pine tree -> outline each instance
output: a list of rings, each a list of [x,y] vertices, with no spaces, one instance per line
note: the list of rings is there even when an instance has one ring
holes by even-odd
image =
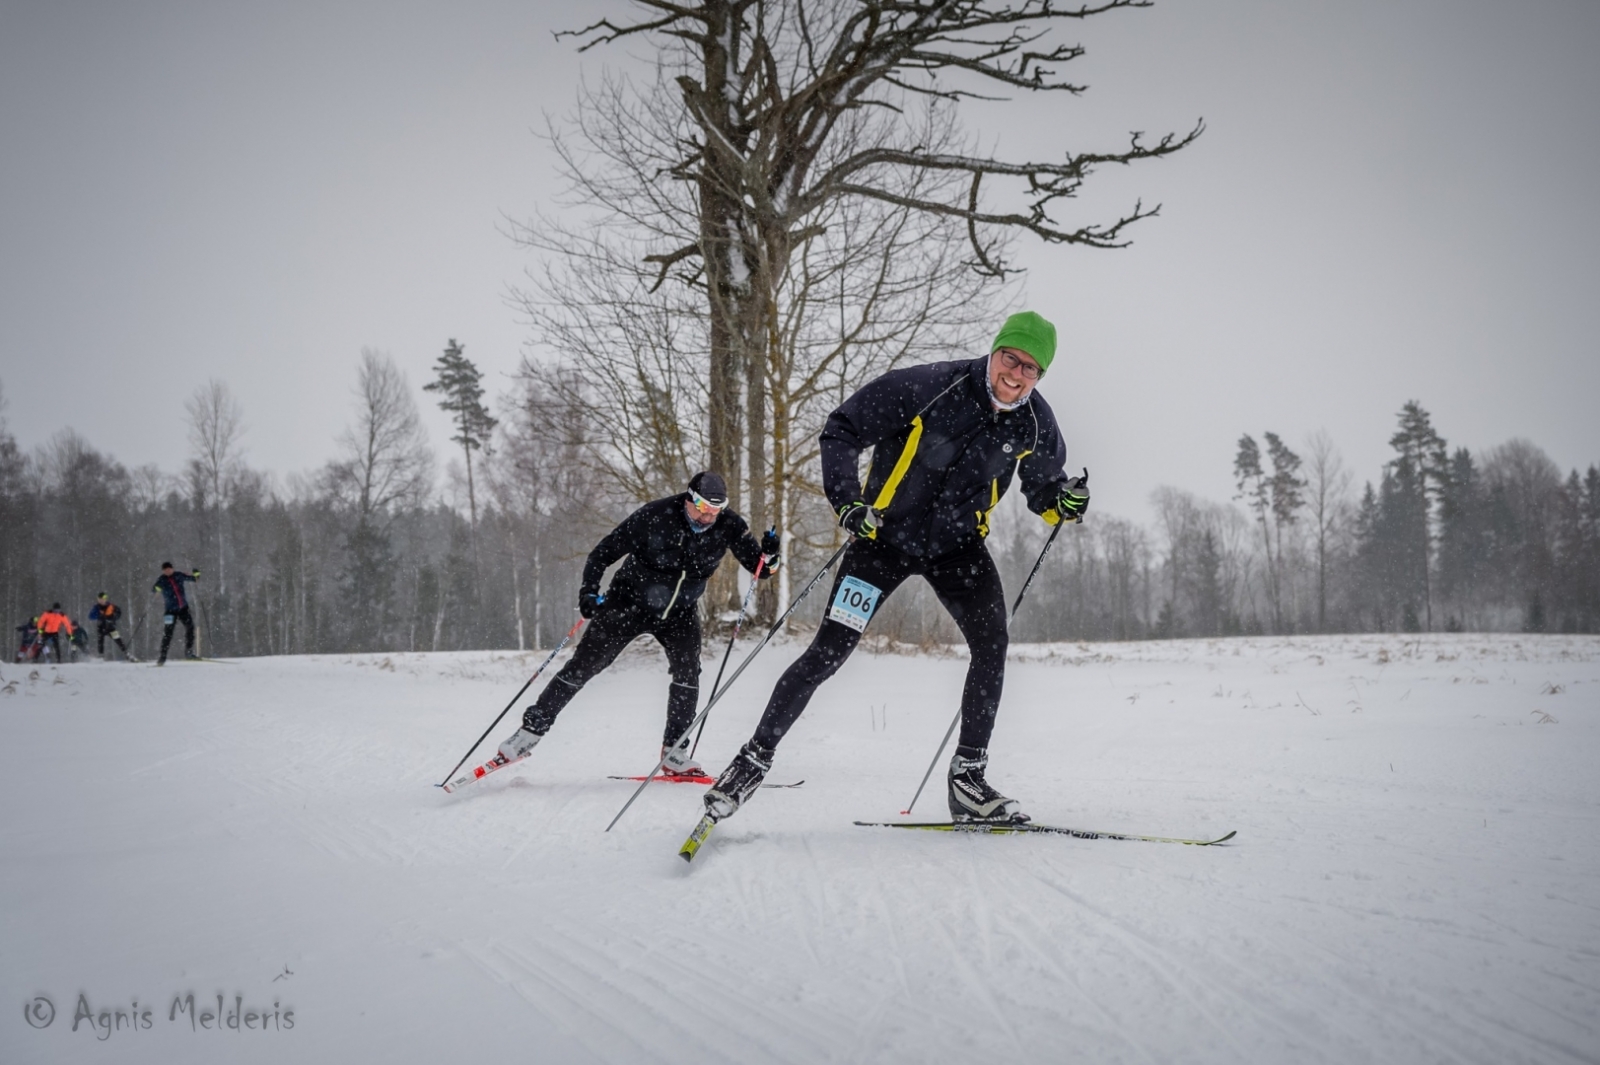
[[[478,522],[477,517],[472,453],[476,450],[485,450],[498,423],[482,402],[484,390],[480,383],[482,375],[475,365],[463,355],[464,348],[452,337],[436,364],[436,379],[423,386],[424,391],[441,393],[444,397],[438,404],[441,409],[452,415],[457,432],[451,439],[463,448],[466,464],[471,524],[475,533]]]
[[[1417,491],[1412,501],[1419,511],[1408,522],[1420,548],[1418,563],[1426,630],[1432,631],[1432,597],[1431,578],[1433,522],[1434,505],[1444,492],[1448,479],[1448,466],[1445,441],[1431,425],[1431,416],[1413,399],[1404,405],[1399,416],[1399,428],[1389,442],[1399,455],[1393,465],[1406,464],[1416,481]]]
[[[1244,499],[1255,515],[1262,534],[1274,628],[1278,632],[1285,631],[1282,609],[1283,534],[1286,527],[1293,525],[1304,502],[1305,480],[1298,475],[1301,459],[1271,431],[1264,433],[1273,470],[1269,476],[1262,465],[1260,448],[1248,433],[1240,438],[1234,465],[1235,477],[1239,492],[1235,498]]]
[[[1438,553],[1439,589],[1441,597],[1466,603],[1482,600],[1487,593],[1488,543],[1485,521],[1487,510],[1482,479],[1470,451],[1463,447],[1452,453],[1444,492],[1440,501]]]

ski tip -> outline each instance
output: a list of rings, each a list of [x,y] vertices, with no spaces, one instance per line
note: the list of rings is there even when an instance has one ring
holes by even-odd
[[[1220,844],[1232,839],[1236,836],[1237,832],[1236,830],[1232,830],[1225,835],[1215,840],[1211,841],[1211,845]]]
[[[693,859],[716,823],[708,816],[704,816],[680,848],[677,855],[689,864]]]

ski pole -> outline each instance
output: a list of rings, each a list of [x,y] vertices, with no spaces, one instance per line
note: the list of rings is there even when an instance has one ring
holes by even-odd
[[[673,744],[669,745],[668,749],[678,746],[705,717],[716,703],[732,686],[745,669],[782,627],[787,618],[803,601],[820,580],[834,566],[851,542],[847,539],[809,581],[799,595],[776,621],[762,640],[746,657],[721,689],[714,691],[706,705]],[[607,826],[605,831],[609,832],[666,763],[666,752]]]
[[[761,555],[750,586],[742,602],[741,609],[733,630],[716,678],[711,688],[711,696],[714,698],[720,686],[721,680],[733,648],[742,627],[749,605],[760,579],[767,560],[765,555]],[[697,748],[707,720],[703,718],[696,734],[694,742],[689,753],[692,758]]]
[[[1056,538],[1061,532],[1061,527],[1068,522],[1062,518],[1050,532],[1050,539],[1045,540],[1045,548],[1034,561],[1034,568],[1027,570],[1027,580],[1022,581],[1022,590],[1016,594],[1016,603],[1011,604],[1011,617],[1016,617],[1016,612],[1022,604],[1022,596],[1027,595],[1027,585],[1034,584],[1034,576],[1045,562],[1045,557],[1056,544]],[[1083,481],[1090,481],[1090,467],[1083,467]],[[1076,525],[1083,525],[1083,515],[1079,515],[1071,520]]]
[[[959,707],[911,801],[901,814],[909,815],[924,789],[961,719],[961,710]],[[1014,618],[1028,589],[1061,530],[1068,522],[1064,519],[1057,523],[1023,585],[1013,605],[1012,616]],[[1072,520],[1074,524],[1081,524],[1082,518],[1079,516]]]
[[[193,597],[203,624],[196,629],[195,651],[197,657],[204,658],[203,633],[209,629],[209,619],[202,602],[197,595]]]
[[[477,749],[537,678],[562,650],[587,619],[580,616],[556,647],[539,666],[527,681],[479,738],[463,756],[458,763],[436,787],[443,787]]]

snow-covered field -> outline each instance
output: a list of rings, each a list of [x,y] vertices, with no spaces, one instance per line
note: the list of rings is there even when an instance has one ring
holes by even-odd
[[[319,657],[168,666],[0,667],[0,777],[7,785],[0,854],[0,1062],[649,1062],[1600,1062],[1600,639],[1478,636],[1270,639],[1015,648],[989,775],[1040,821],[1098,829],[1239,836],[1216,849],[1036,836],[974,837],[855,828],[855,818],[893,818],[906,803],[954,709],[965,659],[858,654],[823,691],[781,750],[771,780],[807,780],[798,791],[765,791],[717,833],[691,869],[674,855],[699,812],[698,786],[654,785],[610,834],[601,831],[633,787],[605,775],[644,772],[656,755],[667,680],[658,655],[632,652],[580,696],[531,760],[450,797],[433,787],[533,669],[533,654]],[[769,648],[712,716],[702,751],[719,768],[748,734],[778,672],[801,648]],[[942,771],[917,814],[943,816]]]

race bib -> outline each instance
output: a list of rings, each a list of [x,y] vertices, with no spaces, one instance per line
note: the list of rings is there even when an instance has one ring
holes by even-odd
[[[880,589],[855,577],[847,576],[842,580],[828,612],[828,618],[860,632],[864,631],[875,609],[881,595]]]

